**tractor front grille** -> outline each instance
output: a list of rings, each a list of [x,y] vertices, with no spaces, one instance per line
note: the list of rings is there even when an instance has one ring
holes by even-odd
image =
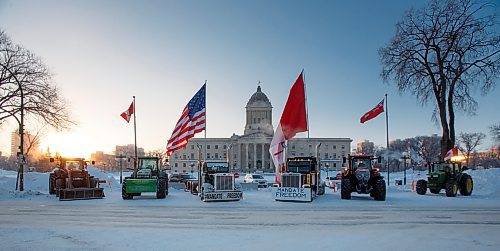
[[[216,176],[215,179],[215,189],[218,190],[234,190],[233,183],[233,175],[228,175],[224,176],[220,175],[222,176]]]
[[[300,180],[301,174],[282,174],[282,187],[295,187],[299,188],[300,186]]]

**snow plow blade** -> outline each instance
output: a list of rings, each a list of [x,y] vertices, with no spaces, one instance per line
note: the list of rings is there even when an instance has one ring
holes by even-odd
[[[106,196],[104,194],[103,188],[74,188],[72,189],[60,189],[58,192],[58,196],[60,201],[80,200],[95,199],[101,199]]]

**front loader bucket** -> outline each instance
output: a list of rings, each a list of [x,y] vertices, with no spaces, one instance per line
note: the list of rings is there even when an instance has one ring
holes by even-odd
[[[104,194],[103,188],[75,188],[71,189],[60,189],[58,195],[59,193],[59,200],[61,201],[78,200],[97,199],[101,199],[106,196]]]

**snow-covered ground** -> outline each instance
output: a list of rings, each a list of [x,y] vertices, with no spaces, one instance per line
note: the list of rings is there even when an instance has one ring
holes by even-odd
[[[314,249],[351,250],[357,249],[384,250],[500,250],[500,169],[474,170],[469,171],[474,180],[474,193],[469,197],[446,198],[445,194],[420,196],[411,191],[411,181],[418,179],[418,172],[407,171],[407,187],[394,186],[394,180],[403,177],[403,173],[390,173],[391,182],[385,202],[374,201],[367,195],[353,195],[353,200],[341,200],[339,193],[328,189],[325,195],[318,198],[311,203],[290,203],[273,201],[269,189],[245,191],[243,200],[238,202],[206,203],[200,201],[198,197],[177,189],[171,189],[166,199],[158,200],[151,194],[132,200],[122,201],[118,173],[109,174],[90,167],[90,172],[95,176],[108,181],[105,187],[106,198],[98,200],[60,202],[55,196],[48,195],[48,174],[38,173],[25,173],[25,192],[14,191],[16,172],[0,170],[0,250],[130,250],[134,249],[155,250],[294,250]],[[273,176],[265,176],[272,181]]]

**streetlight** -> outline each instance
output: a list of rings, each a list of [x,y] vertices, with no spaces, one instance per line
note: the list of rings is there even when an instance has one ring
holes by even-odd
[[[327,175],[328,178],[329,176],[329,165],[330,164],[326,163],[325,164]]]
[[[191,174],[195,173],[194,172],[194,164],[192,161],[190,164],[191,170]]]
[[[407,160],[411,158],[409,157],[407,152],[403,152],[403,156],[401,158],[404,162],[404,180],[403,182],[405,186],[406,184],[406,174],[407,164]]]

